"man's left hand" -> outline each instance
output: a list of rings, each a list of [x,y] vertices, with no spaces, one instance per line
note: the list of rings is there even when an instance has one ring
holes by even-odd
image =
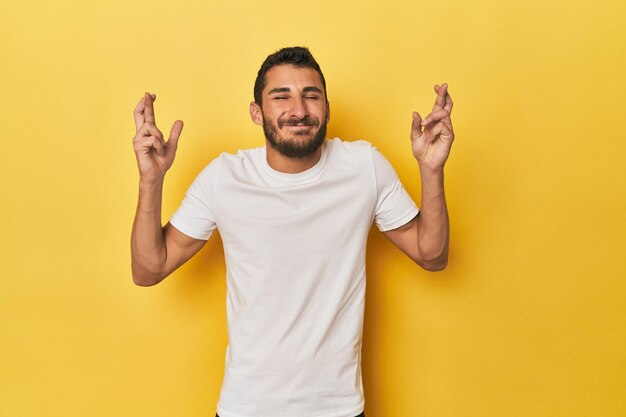
[[[420,166],[420,169],[426,169],[432,172],[441,172],[446,161],[449,155],[454,136],[450,116],[453,105],[452,100],[448,92],[448,85],[444,82],[441,86],[435,84],[434,89],[437,95],[434,105],[430,114],[422,120],[421,116],[416,112],[413,113],[412,131],[411,130],[412,151]]]

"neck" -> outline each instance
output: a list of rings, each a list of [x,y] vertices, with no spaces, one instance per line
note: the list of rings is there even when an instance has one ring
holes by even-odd
[[[294,174],[308,170],[317,164],[321,158],[322,150],[322,145],[312,154],[304,158],[291,158],[284,155],[272,148],[272,147],[266,140],[266,155],[267,161],[271,168],[279,172]]]

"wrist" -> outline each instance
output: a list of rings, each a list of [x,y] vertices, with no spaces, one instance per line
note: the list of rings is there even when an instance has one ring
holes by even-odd
[[[443,178],[444,174],[444,168],[443,166],[434,168],[426,166],[426,164],[421,163],[418,161],[419,170],[422,177],[439,177]]]
[[[161,177],[148,178],[144,177],[140,177],[139,184],[140,188],[145,188],[162,187],[164,183],[164,176],[159,176]]]

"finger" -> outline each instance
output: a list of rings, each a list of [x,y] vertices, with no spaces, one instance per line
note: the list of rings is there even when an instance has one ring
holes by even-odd
[[[142,138],[135,143],[135,148],[137,151],[141,151],[149,153],[153,148],[157,154],[161,156],[164,155],[164,146],[162,142],[157,137],[153,136],[147,136]]]
[[[144,103],[145,97],[142,97],[142,98],[136,106],[133,113],[136,127],[136,132],[138,132],[142,126],[144,122],[144,115],[143,117],[144,109]]]
[[[423,132],[422,131],[422,121],[421,117],[418,112],[413,112],[412,115],[412,120],[411,139],[415,140],[421,136]]]
[[[444,109],[448,111],[448,113],[451,113],[453,106],[453,102],[449,93],[449,90],[448,92],[445,99],[446,99]]]
[[[138,132],[137,136],[141,138],[142,137],[155,136],[165,147],[165,143],[163,135],[161,131],[153,124],[149,123],[145,123],[140,130],[140,132]]]
[[[421,125],[425,127],[434,122],[437,122],[449,117],[449,114],[447,110],[443,109],[438,109],[429,114],[422,122]]]
[[[178,144],[178,140],[182,131],[184,124],[182,120],[177,120],[173,125],[171,129],[169,138],[167,144],[167,153],[171,152],[175,153],[177,149]]]
[[[165,152],[165,147],[162,141],[157,137],[151,136],[150,139],[152,139],[151,145],[155,150],[158,155],[163,156]]]
[[[443,125],[442,123],[438,123],[432,127],[429,131],[429,134],[430,142],[433,142],[437,140],[440,136],[443,130]]]
[[[146,92],[144,97],[145,101],[144,120],[145,122],[149,122],[155,124],[155,119],[153,103],[153,99],[151,95]]]
[[[138,132],[144,122],[145,99],[145,94],[140,101],[139,101],[134,110],[134,117],[136,128],[136,132]],[[156,100],[156,95],[152,94],[153,101]]]
[[[447,91],[447,83],[443,83],[441,86],[437,85],[435,85],[435,90],[437,94],[434,105],[432,111],[435,111],[436,109],[443,108],[445,104],[445,98]]]
[[[444,108],[448,113],[448,117],[444,119],[443,120],[444,124],[452,131],[453,130],[452,125],[451,119],[450,117],[453,106],[453,102],[449,93],[449,89],[446,89],[446,100]]]
[[[430,129],[429,133],[429,137],[432,143],[433,142],[439,139],[442,139],[451,141],[454,137],[452,130],[448,128],[445,123],[441,122],[435,125]]]
[[[440,135],[441,139],[446,142],[452,143],[454,139],[454,134],[452,130],[446,125],[442,124]]]
[[[163,135],[161,131],[153,124],[149,123],[144,123],[144,124],[136,136],[148,136],[153,135],[158,137],[163,140]]]

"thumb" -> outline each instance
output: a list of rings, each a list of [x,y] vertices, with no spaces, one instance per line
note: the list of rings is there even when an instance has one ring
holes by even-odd
[[[418,112],[413,112],[412,116],[412,120],[411,139],[414,140],[418,139],[422,134],[422,129],[421,122],[422,124],[422,119]]]
[[[177,149],[178,144],[178,140],[182,131],[184,124],[182,120],[177,120],[173,125],[171,129],[169,138],[167,143],[168,147],[168,151],[174,152],[175,153]]]

